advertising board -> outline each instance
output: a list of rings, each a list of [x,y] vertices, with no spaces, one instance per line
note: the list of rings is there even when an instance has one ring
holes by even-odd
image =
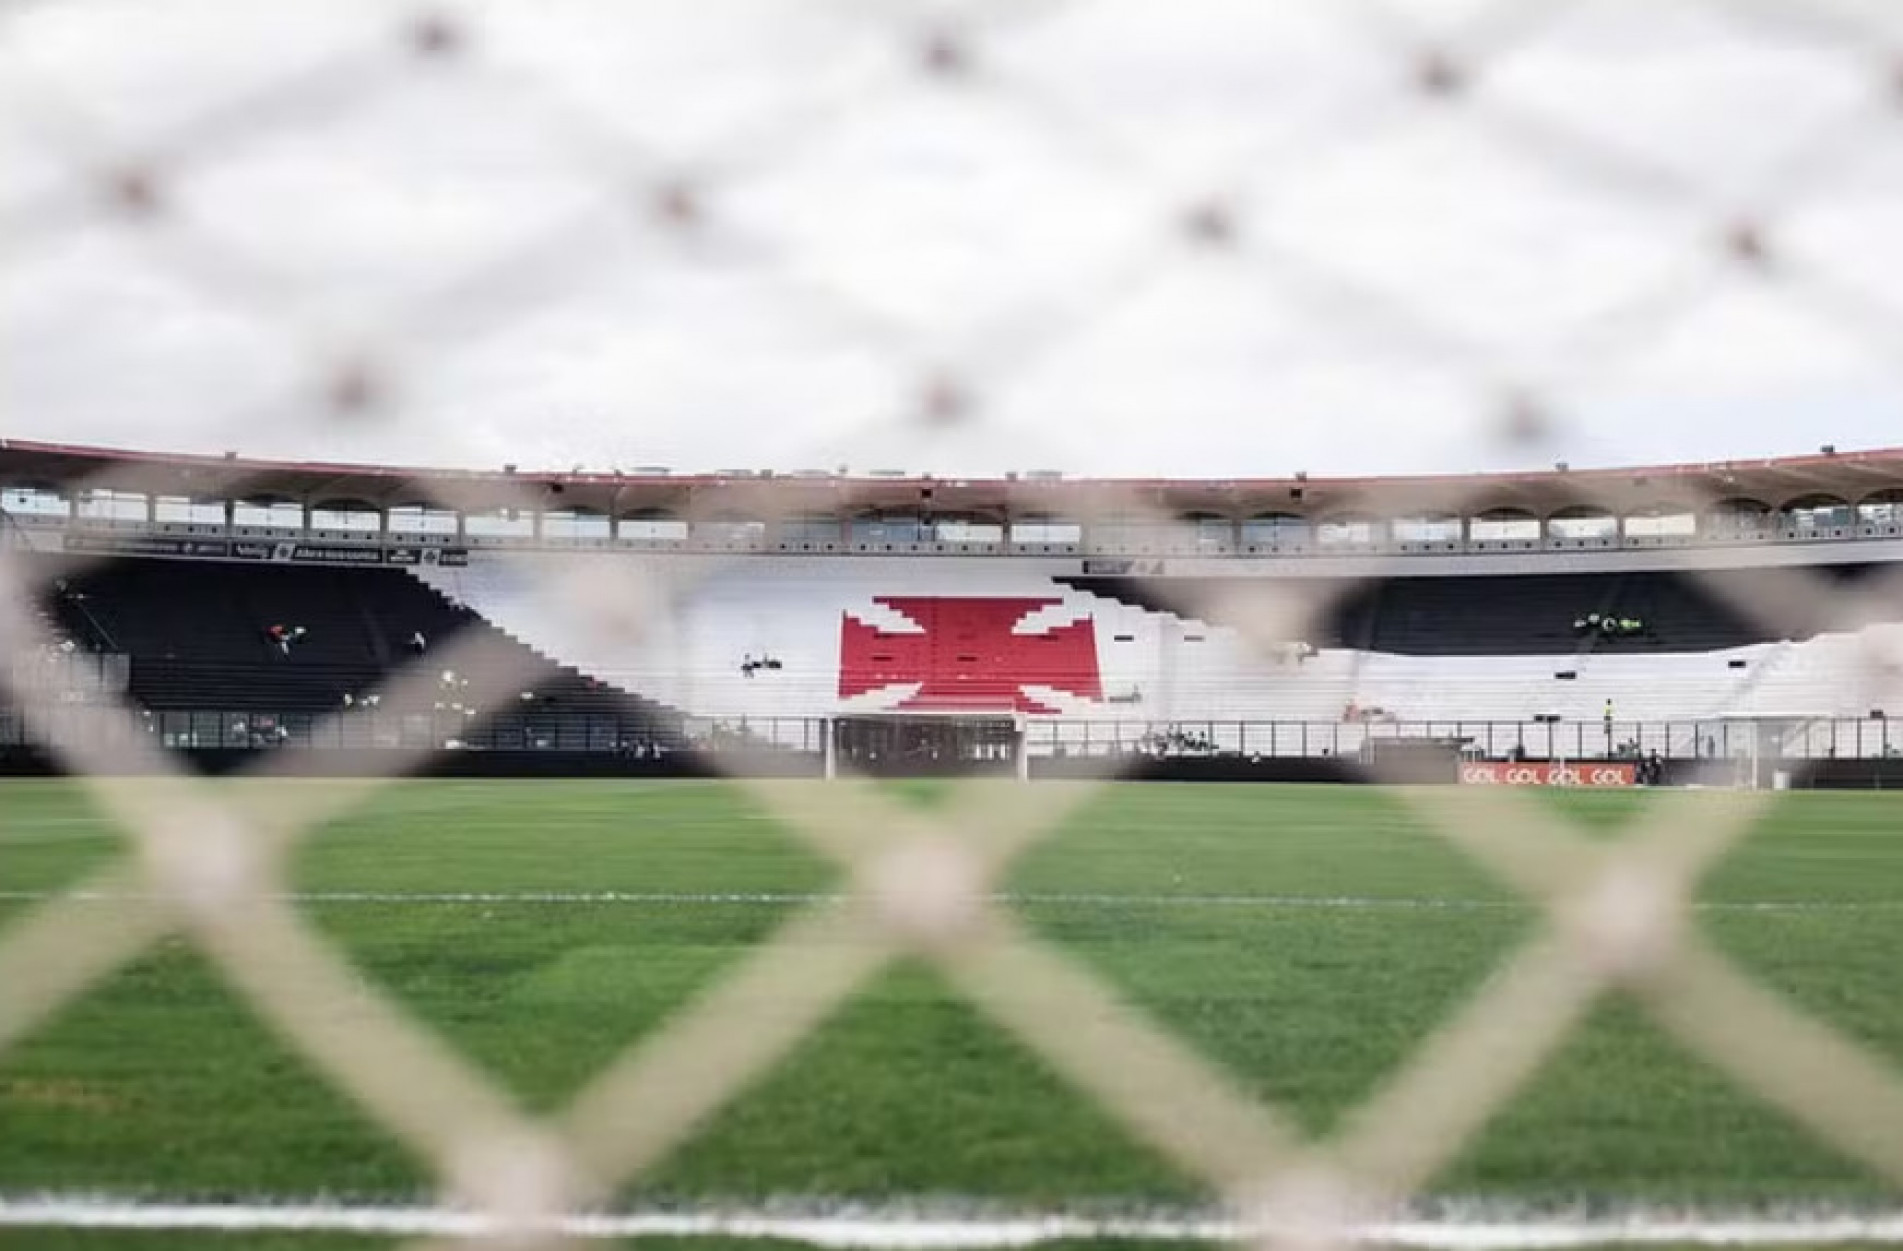
[[[1637,766],[1629,762],[1566,762],[1463,762],[1459,769],[1459,780],[1462,785],[1614,787],[1629,787],[1636,784]]]

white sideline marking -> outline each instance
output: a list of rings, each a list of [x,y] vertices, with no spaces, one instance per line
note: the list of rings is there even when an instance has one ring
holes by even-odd
[[[779,1215],[741,1209],[571,1214],[526,1226],[473,1210],[414,1206],[350,1206],[319,1203],[203,1204],[129,1202],[103,1198],[0,1198],[0,1228],[319,1232],[410,1237],[450,1237],[529,1232],[587,1238],[726,1236],[781,1239],[818,1247],[878,1251],[958,1251],[1031,1246],[1062,1239],[1236,1242],[1266,1232],[1260,1227],[1221,1218],[1095,1218],[1058,1214],[948,1218],[863,1208],[855,1216]],[[1903,1214],[1706,1218],[1634,1210],[1618,1218],[1584,1220],[1402,1219],[1357,1224],[1350,1235],[1357,1242],[1422,1248],[1426,1251],[1471,1251],[1676,1243],[1749,1247],[1826,1242],[1903,1243]]]
[[[261,898],[299,904],[528,904],[737,905],[782,907],[839,902],[851,897],[844,892],[546,891],[395,891],[319,890],[269,893]],[[1036,892],[996,892],[984,896],[987,902],[1003,906],[1150,907],[1352,910],[1537,910],[1538,904],[1524,901],[1418,897],[1215,894],[1143,894]],[[1694,902],[1693,908],[1704,911],[1807,912],[1892,911],[1903,907],[1903,899],[1872,900],[1726,900]],[[0,901],[25,902],[67,899],[84,902],[158,901],[170,897],[162,893],[37,890],[0,890]]]

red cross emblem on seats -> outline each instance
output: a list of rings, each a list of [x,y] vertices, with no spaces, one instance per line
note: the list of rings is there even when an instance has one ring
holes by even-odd
[[[1060,598],[876,596],[873,602],[904,619],[904,627],[874,624],[848,611],[842,614],[838,695],[843,699],[892,687],[916,685],[918,689],[891,706],[896,710],[1055,713],[1062,711],[1034,691],[1055,691],[1088,700],[1102,700],[1102,689],[1094,625],[1089,617],[1020,631],[1019,625],[1042,610],[1064,604]]]

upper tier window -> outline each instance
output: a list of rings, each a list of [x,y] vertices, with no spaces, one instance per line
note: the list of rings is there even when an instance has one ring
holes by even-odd
[[[653,542],[684,542],[688,536],[688,523],[682,519],[666,516],[654,515],[621,518],[617,523],[617,534],[620,539]]]
[[[394,534],[411,534],[454,535],[458,528],[458,515],[452,510],[413,504],[394,507],[388,511],[388,529]]]
[[[939,519],[932,523],[932,534],[938,542],[977,544],[996,544],[1004,541],[1004,526],[996,522],[964,519]]]
[[[1077,522],[1054,519],[1042,519],[1028,518],[1014,521],[1009,526],[1010,543],[1019,544],[1075,544],[1081,542],[1082,528]]]
[[[605,514],[576,511],[558,511],[545,513],[542,519],[542,533],[545,538],[575,540],[608,539],[612,533],[612,522]]]
[[[241,527],[295,530],[304,528],[304,510],[302,505],[293,501],[237,501],[233,508],[233,523]]]
[[[1315,528],[1317,545],[1323,548],[1344,548],[1372,546],[1379,541],[1380,523],[1369,518],[1343,517],[1320,521]]]
[[[147,514],[148,500],[145,494],[99,488],[83,492],[78,499],[77,516],[86,519],[108,521],[145,521]]]
[[[0,511],[23,516],[44,517],[66,517],[71,515],[71,502],[56,491],[35,487],[16,486],[0,489]]]
[[[1446,543],[1459,541],[1462,536],[1462,523],[1460,518],[1451,516],[1419,516],[1397,518],[1392,523],[1392,531],[1395,541],[1410,543]]]
[[[312,508],[310,516],[310,524],[313,529],[356,533],[377,534],[382,528],[382,516],[376,509],[366,506],[354,506],[346,504],[328,504]]]
[[[1686,537],[1695,534],[1697,529],[1697,519],[1695,513],[1687,512],[1662,512],[1630,515],[1624,519],[1624,532],[1632,537]]]
[[[1485,514],[1472,518],[1469,523],[1469,538],[1475,542],[1536,542],[1541,536],[1541,524],[1538,518],[1527,514],[1503,513]]]
[[[1618,537],[1620,526],[1619,518],[1610,513],[1585,513],[1555,516],[1548,519],[1547,526],[1548,533],[1552,538],[1571,541],[1612,539]]]
[[[173,524],[222,525],[226,519],[224,502],[216,499],[196,499],[179,496],[162,496],[155,497],[153,504],[154,520],[161,523]]]
[[[535,521],[534,514],[525,510],[502,509],[489,512],[467,514],[465,521],[465,533],[471,538],[531,538],[535,532]]]

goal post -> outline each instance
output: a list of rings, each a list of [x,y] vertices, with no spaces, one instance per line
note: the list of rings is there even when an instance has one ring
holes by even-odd
[[[1736,789],[1785,789],[1790,785],[1793,734],[1808,734],[1808,722],[1784,717],[1724,717],[1715,724],[1713,736],[1705,740],[1710,750],[1703,749],[1695,740],[1693,753],[1703,766],[1705,784]]]
[[[920,711],[859,713],[835,716],[827,722],[823,775],[833,779],[843,773],[895,777],[1027,776],[1029,771],[1026,723],[1021,714]]]

